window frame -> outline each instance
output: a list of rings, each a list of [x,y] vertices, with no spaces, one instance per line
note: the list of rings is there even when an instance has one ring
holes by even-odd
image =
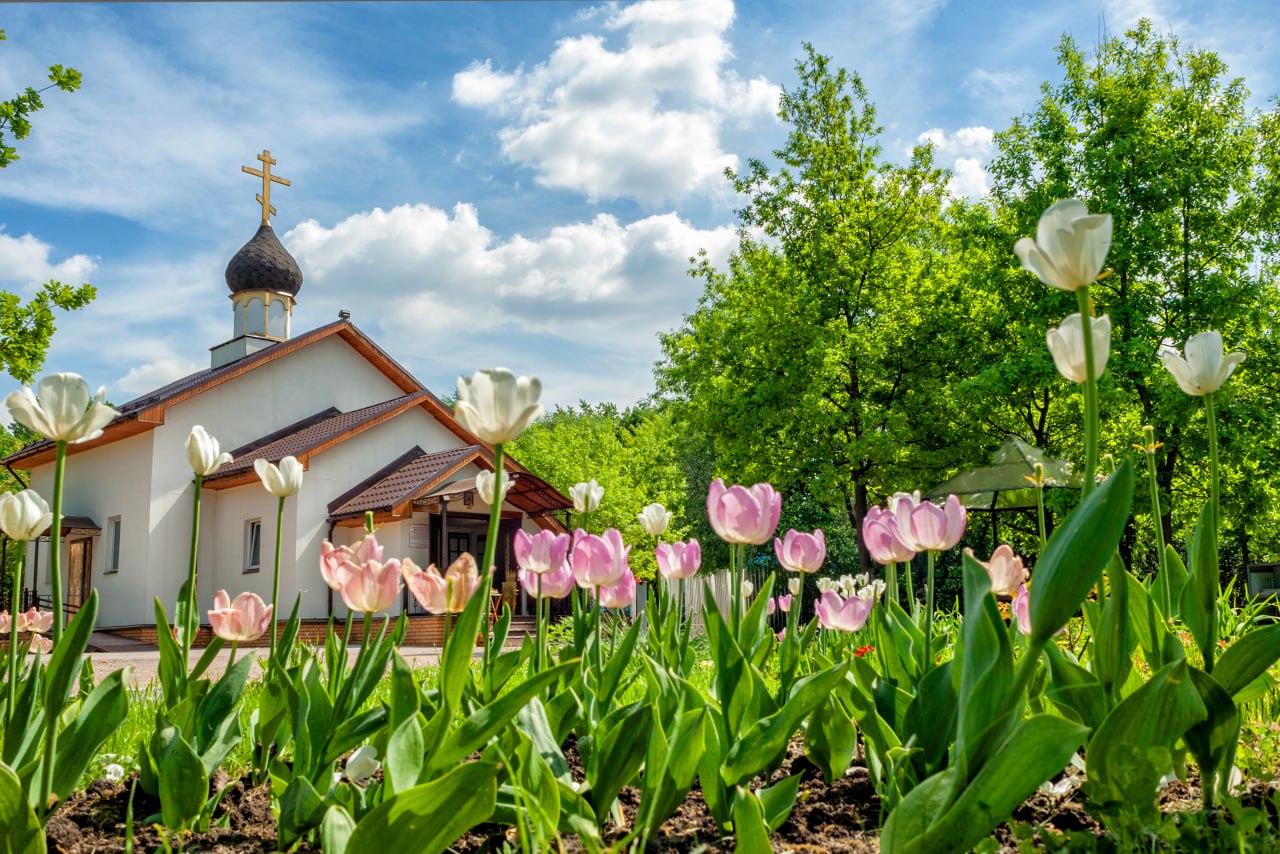
[[[118,515],[107,518],[107,547],[105,551],[105,561],[106,565],[103,571],[104,574],[113,574],[118,572],[120,568],[120,539],[122,528],[122,517]]]
[[[261,570],[262,536],[262,522],[261,518],[245,520],[244,535],[243,562],[242,570],[244,574],[256,573]],[[255,544],[257,548],[257,563],[252,562],[253,552]],[[256,529],[256,543],[254,536]]]

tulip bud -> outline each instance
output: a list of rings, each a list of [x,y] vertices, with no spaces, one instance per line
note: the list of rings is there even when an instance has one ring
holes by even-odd
[[[541,391],[541,382],[535,377],[516,377],[505,368],[477,371],[470,379],[459,377],[457,384],[458,397],[455,407],[456,416],[468,430],[483,441],[493,445],[501,445],[514,441],[533,420],[541,416],[545,410],[537,401]]]
[[[51,526],[53,515],[44,499],[34,489],[25,489],[17,493],[7,493],[0,497],[0,529],[11,539],[18,541],[28,541],[37,539]]]
[[[604,488],[598,484],[597,480],[593,479],[587,482],[581,482],[570,488],[570,497],[574,506],[575,512],[582,514],[596,512],[604,494]]]
[[[643,508],[638,517],[645,531],[652,536],[657,537],[662,535],[666,530],[673,516],[671,512],[666,510],[661,503],[652,503]]]
[[[300,490],[303,479],[303,468],[294,456],[285,456],[277,466],[262,458],[255,460],[254,468],[265,488],[276,497],[283,498],[297,494]]]
[[[1163,364],[1186,394],[1194,396],[1205,396],[1219,389],[1234,371],[1235,367],[1245,361],[1245,353],[1235,352],[1225,355],[1221,334],[1215,330],[1191,335],[1184,348],[1185,358],[1173,352],[1165,352],[1161,354]]]
[[[190,432],[186,444],[186,452],[189,464],[195,474],[206,477],[215,473],[219,468],[232,460],[231,454],[220,451],[220,445],[217,439],[209,435],[202,425],[195,425]]]
[[[1058,200],[1046,210],[1039,220],[1036,239],[1022,238],[1015,245],[1014,249],[1024,269],[1034,273],[1043,283],[1069,291],[1075,291],[1094,282],[1102,271],[1109,249],[1112,233],[1112,217],[1108,214],[1089,215],[1086,205],[1078,200]]]
[[[1086,375],[1082,316],[1078,312],[1067,317],[1058,328],[1049,328],[1046,334],[1046,342],[1059,372],[1066,378],[1075,383],[1085,383]],[[1094,380],[1101,376],[1109,359],[1111,323],[1108,315],[1091,319],[1090,327],[1094,352]]]
[[[476,475],[475,484],[477,493],[483,502],[491,506],[495,504],[494,493],[495,473],[487,471],[481,471]],[[504,501],[512,485],[511,479],[504,469],[501,476],[501,494]]]
[[[788,590],[791,595],[799,595],[803,588],[803,579],[798,577],[797,578],[793,578],[788,581]]]
[[[354,751],[347,760],[345,767],[345,772],[348,779],[355,783],[363,783],[373,776],[380,768],[380,764],[377,760],[377,750],[371,745],[366,744]]]

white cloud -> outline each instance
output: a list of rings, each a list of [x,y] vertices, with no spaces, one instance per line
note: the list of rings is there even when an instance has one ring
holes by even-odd
[[[48,92],[29,138],[18,145],[22,161],[6,172],[0,195],[49,207],[106,213],[145,223],[151,228],[185,230],[194,224],[243,222],[253,214],[253,180],[239,171],[266,145],[281,162],[278,173],[306,186],[310,174],[341,174],[355,151],[374,163],[390,158],[387,136],[421,120],[421,110],[413,107],[411,93],[350,77],[310,46],[303,22],[290,10],[265,6],[254,9],[251,27],[243,15],[197,6],[150,10],[142,32],[111,7],[80,7],[29,19],[22,37],[5,44],[5,63],[0,69],[0,91],[14,91],[45,78],[51,60],[72,64],[84,73],[82,89],[77,93]],[[297,190],[285,190],[275,198],[295,200]],[[293,33],[282,41],[280,31]]]
[[[29,233],[16,237],[6,234],[0,225],[0,286],[16,291],[29,293],[51,278],[70,285],[78,285],[86,281],[95,267],[95,262],[86,255],[76,254],[55,263],[51,260],[52,246]]]
[[[649,1],[614,9],[599,25],[606,35],[590,33],[561,40],[549,58],[531,69],[495,70],[488,59],[454,75],[453,99],[463,105],[485,109],[508,122],[498,133],[504,155],[513,162],[534,169],[539,185],[582,192],[591,200],[631,197],[651,206],[708,191],[723,191],[723,169],[738,166],[738,157],[722,148],[721,131],[728,125],[748,125],[775,113],[780,88],[762,77],[746,81],[725,66],[733,56],[725,36],[735,14],[731,0],[679,3]],[[612,31],[625,35],[625,46],[611,50],[605,36]]]
[[[128,395],[137,396],[161,387],[175,380],[207,367],[207,364],[182,357],[170,356],[140,365],[131,369],[122,377],[112,384],[112,388]]]
[[[900,31],[907,31],[917,29],[929,23],[946,4],[948,0],[882,0],[878,7],[889,28]]]
[[[949,133],[940,128],[932,128],[921,133],[917,138],[917,144],[932,144],[939,162],[947,166],[953,173],[948,185],[948,192],[954,197],[980,197],[990,189],[983,163],[994,150],[994,132],[989,128],[981,126],[968,126]]]
[[[725,259],[738,242],[731,226],[702,231],[673,214],[655,215],[625,224],[604,213],[589,221],[555,227],[543,236],[496,239],[471,205],[459,204],[448,212],[422,204],[355,214],[329,228],[313,221],[302,223],[282,238],[305,270],[308,282],[299,300],[310,317],[322,317],[344,307],[392,353],[434,385],[447,384],[454,374],[500,363],[542,377],[550,400],[633,400],[652,392],[651,365],[660,354],[656,333],[675,327],[696,302],[701,288],[687,276],[689,258],[705,247],[717,263]]]

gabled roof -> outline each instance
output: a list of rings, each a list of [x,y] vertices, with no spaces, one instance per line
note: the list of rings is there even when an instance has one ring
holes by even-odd
[[[331,520],[363,517],[366,512],[388,512],[394,515],[404,515],[396,512],[396,507],[406,507],[414,498],[430,489],[467,464],[476,461],[485,455],[484,449],[478,444],[429,454],[416,446],[379,471],[341,495],[328,505]]]
[[[357,524],[369,512],[386,521],[411,515],[414,502],[425,498],[453,496],[475,491],[474,478],[457,481],[451,479],[471,462],[491,472],[495,464],[490,451],[480,444],[429,454],[416,446],[328,504],[330,522],[337,524]],[[505,501],[535,517],[533,521],[544,527],[561,528],[559,522],[549,515],[553,511],[569,509],[572,505],[569,500],[544,481],[530,473],[517,463],[511,470],[515,480]]]
[[[285,456],[295,456],[307,469],[312,457],[372,427],[389,420],[427,400],[431,393],[422,391],[344,413],[332,407],[231,451],[233,459],[215,474],[203,480],[205,488],[222,489],[258,481],[253,462],[260,457],[276,464]]]
[[[120,414],[96,440],[69,445],[68,454],[78,453],[148,431],[165,422],[165,414],[169,408],[259,367],[331,336],[338,336],[364,357],[407,395],[425,393],[420,403],[448,429],[466,444],[473,444],[479,441],[457,421],[451,410],[397,362],[348,320],[337,320],[292,339],[274,344],[243,358],[220,367],[202,370],[168,384],[117,407]],[[28,468],[51,462],[54,456],[54,443],[43,439],[4,458],[4,464]]]

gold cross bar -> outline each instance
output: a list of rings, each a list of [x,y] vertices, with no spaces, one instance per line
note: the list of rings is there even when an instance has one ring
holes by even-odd
[[[270,186],[272,182],[278,183],[284,186],[291,186],[291,182],[287,179],[271,174],[271,166],[278,162],[271,157],[271,152],[265,149],[256,158],[264,165],[261,170],[252,168],[248,166],[242,166],[242,171],[262,179],[263,185],[262,192],[255,197],[262,207],[262,225],[269,225],[269,215],[274,215],[276,210],[270,201]]]

